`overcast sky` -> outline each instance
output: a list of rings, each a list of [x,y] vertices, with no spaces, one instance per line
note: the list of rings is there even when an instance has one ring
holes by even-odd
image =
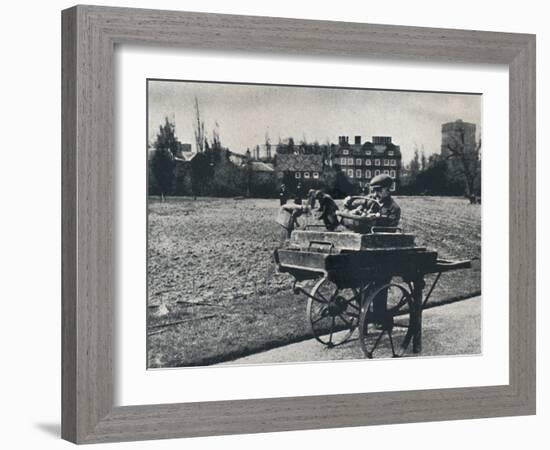
[[[421,150],[423,146],[427,155],[441,150],[441,124],[459,119],[476,124],[480,136],[482,95],[393,91],[253,85],[150,80],[148,85],[149,105],[149,141],[153,140],[160,125],[166,116],[175,121],[177,136],[181,142],[194,144],[193,130],[194,110],[194,97],[198,99],[202,118],[205,122],[206,134],[210,137],[217,121],[222,144],[235,152],[242,153],[258,144],[264,144],[267,131],[272,144],[291,135],[297,143],[301,140],[337,143],[340,135],[348,135],[352,143],[355,135],[362,135],[362,143],[376,135],[391,136],[394,143],[400,145],[405,163],[411,159],[416,145]]]

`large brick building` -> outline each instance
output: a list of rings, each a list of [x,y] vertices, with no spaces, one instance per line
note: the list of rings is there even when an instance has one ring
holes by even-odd
[[[373,177],[382,173],[387,174],[395,180],[392,190],[395,190],[399,185],[401,166],[401,154],[400,147],[392,142],[392,138],[388,136],[373,136],[372,142],[362,142],[361,136],[355,136],[353,143],[349,143],[349,136],[340,136],[338,146],[335,146],[332,150],[329,164],[334,167],[336,165],[340,166],[349,179],[362,187],[368,184]]]

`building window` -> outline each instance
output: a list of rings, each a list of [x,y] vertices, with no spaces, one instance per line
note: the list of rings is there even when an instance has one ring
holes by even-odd
[[[301,178],[301,174],[300,172],[296,172],[295,174],[295,178],[297,179]]]
[[[375,176],[376,176],[380,174],[380,170],[375,170]]]
[[[391,166],[396,166],[396,160],[392,159],[391,162]]]
[[[343,155],[348,155],[349,154],[349,150],[345,149],[343,151]]]
[[[397,177],[396,176],[396,171],[394,170],[390,170],[390,176],[393,178]]]
[[[389,170],[384,170],[384,174],[389,175]]]
[[[394,151],[388,151],[388,156],[394,156]]]
[[[355,176],[357,177],[355,178],[361,178],[362,174],[361,171],[362,173],[361,169],[357,169],[356,172]]]
[[[310,177],[310,173],[308,172],[304,172],[304,178],[309,179]]]
[[[354,161],[353,158],[348,158],[348,165],[352,166]]]
[[[369,169],[365,170],[365,178],[371,178],[371,170],[367,170]]]
[[[313,177],[314,179],[318,179],[319,177],[319,172],[313,172]]]
[[[366,151],[366,155],[369,156],[371,155],[371,151],[369,150],[370,151]]]
[[[392,192],[396,190],[396,185],[395,180],[392,184],[391,188],[390,189]]]
[[[370,159],[366,159],[368,160],[365,160],[365,164],[366,166],[370,166],[372,165],[372,161]]]
[[[375,162],[375,166],[380,166],[380,162],[382,162],[378,159],[376,159]]]
[[[353,179],[354,173],[353,169],[348,169],[348,175],[351,179],[352,177]]]
[[[355,162],[356,165],[360,165],[362,164],[362,160],[360,159],[356,159]]]
[[[341,165],[346,165],[347,161],[347,159],[343,157],[341,159]]]
[[[389,164],[390,164],[388,159],[385,159],[384,162],[384,166],[389,166]]]

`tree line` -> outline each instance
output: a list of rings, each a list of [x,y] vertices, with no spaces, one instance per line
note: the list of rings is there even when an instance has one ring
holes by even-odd
[[[148,194],[153,195],[159,195],[162,200],[169,195],[209,196],[226,197],[243,196],[276,197],[279,187],[274,172],[254,172],[249,160],[244,164],[236,164],[230,159],[231,153],[227,148],[223,147],[217,122],[210,139],[204,131],[204,124],[200,119],[200,113],[196,103],[196,114],[199,118],[195,127],[195,142],[197,150],[189,161],[185,161],[182,153],[183,145],[177,138],[175,134],[175,124],[166,116],[164,124],[160,125],[155,139],[152,145],[153,149],[149,164]]]
[[[405,168],[405,174],[399,193],[413,195],[444,195],[465,196],[472,202],[480,201],[481,193],[481,139],[473,145],[467,143],[464,129],[460,128],[449,140],[444,147],[445,153],[433,153],[427,158],[423,148],[420,153],[416,147],[412,160]]]
[[[242,164],[235,164],[230,160],[231,152],[222,145],[217,121],[209,139],[196,97],[194,106],[195,116],[193,124],[196,152],[191,160],[178,164],[176,158],[182,155],[183,144],[176,137],[175,124],[166,117],[164,124],[160,125],[152,146],[153,150],[149,163],[148,191],[150,195],[158,195],[163,199],[167,195],[216,196],[222,197],[235,196],[276,197],[283,182],[291,194],[300,190],[321,189],[336,197],[359,193],[361,188],[347,177],[346,173],[336,163],[331,167],[325,166],[318,179],[297,180],[292,172],[282,173],[280,180],[274,172],[253,171],[252,159],[248,150],[248,159]],[[399,195],[464,195],[474,202],[481,197],[481,140],[473,146],[467,142],[465,129],[459,128],[446,143],[445,154],[435,153],[426,158],[424,150],[415,149],[413,158],[404,169],[398,189]],[[335,146],[328,142],[322,145],[317,142],[309,143],[304,138],[297,144],[292,136],[284,140],[278,139],[275,155],[267,154],[263,161],[276,164],[277,154],[321,154],[324,160],[330,160]],[[266,148],[271,148],[270,138],[266,132],[265,138]]]

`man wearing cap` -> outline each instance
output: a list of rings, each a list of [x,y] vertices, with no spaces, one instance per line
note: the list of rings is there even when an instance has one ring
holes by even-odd
[[[370,185],[371,192],[380,205],[379,211],[369,216],[373,217],[373,225],[378,226],[397,227],[399,223],[401,214],[401,210],[399,206],[392,197],[390,190],[394,180],[387,174],[381,174],[372,178]]]
[[[371,193],[380,206],[379,210],[376,213],[367,215],[373,218],[373,226],[392,227],[397,227],[400,221],[401,211],[399,206],[392,197],[390,190],[394,180],[388,174],[381,174],[372,178],[370,185]],[[387,292],[383,292],[377,296],[373,304],[373,319],[378,327],[382,327],[386,316],[387,306]],[[385,280],[379,280],[377,284],[382,285],[391,282],[391,277]]]

